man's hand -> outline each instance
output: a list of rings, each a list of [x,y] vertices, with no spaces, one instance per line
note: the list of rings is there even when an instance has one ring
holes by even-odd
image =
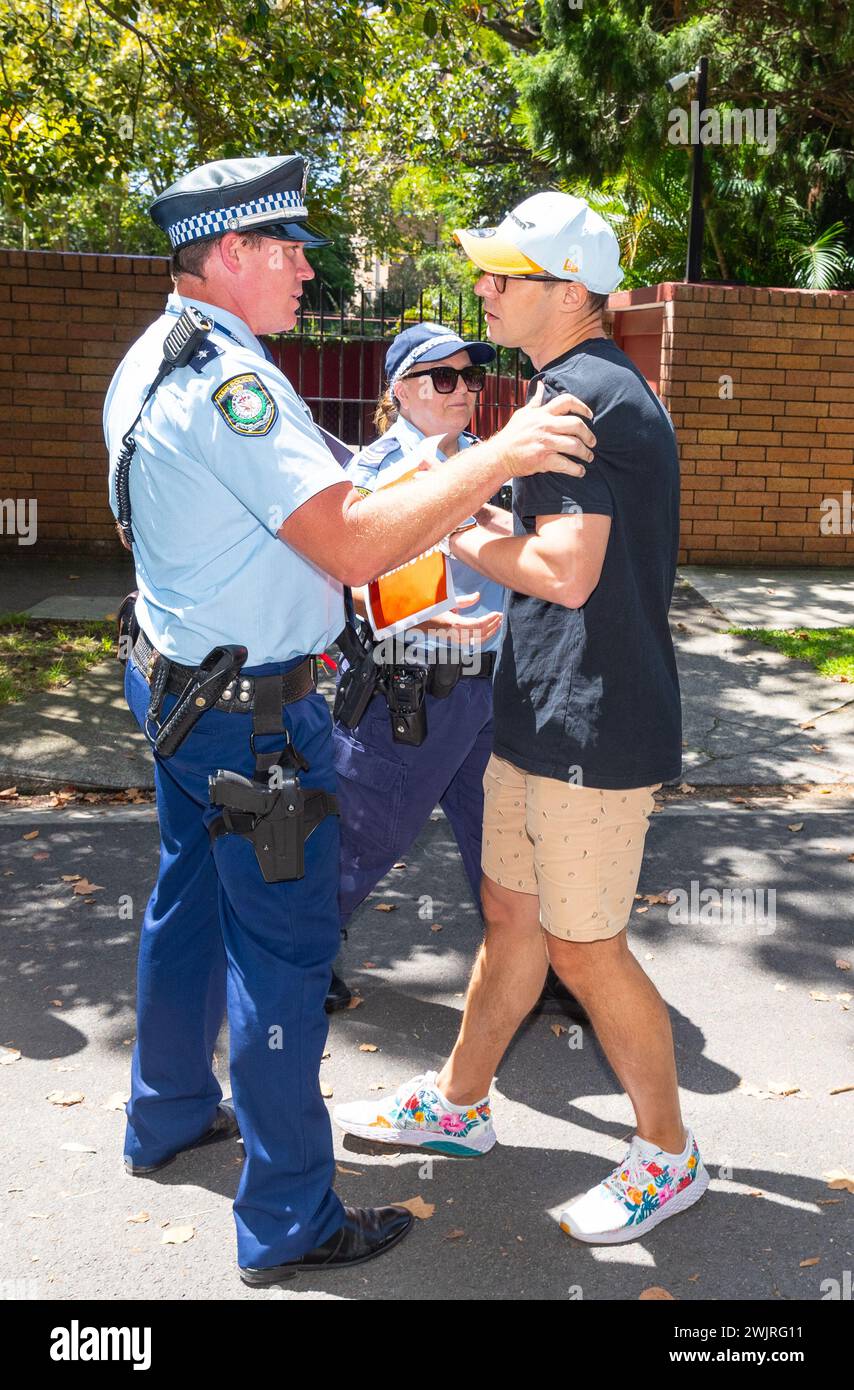
[[[583,462],[592,461],[596,439],[582,417],[592,420],[592,410],[568,392],[555,397],[543,405],[543,385],[540,381],[530,402],[516,411],[506,426],[491,439],[490,443],[498,449],[510,475],[518,477],[549,471],[578,476],[584,476]]]

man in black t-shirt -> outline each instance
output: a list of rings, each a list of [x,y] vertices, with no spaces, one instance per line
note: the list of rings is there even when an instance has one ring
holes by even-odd
[[[540,994],[548,962],[587,1010],[602,1046],[636,1110],[637,1130],[627,1155],[606,1179],[567,1205],[559,1224],[578,1240],[610,1244],[634,1239],[699,1199],[709,1182],[693,1135],[682,1122],[669,1017],[661,997],[628,948],[626,936],[655,789],[681,772],[681,716],[678,680],[668,620],[677,557],[679,468],[670,417],[633,364],[605,334],[601,318],[608,294],[621,281],[618,244],[611,229],[581,198],[546,192],[527,199],[496,228],[456,235],[483,274],[477,284],[492,341],[525,350],[536,370],[528,396],[534,402],[570,392],[577,410],[591,409],[595,455],[582,478],[547,473],[513,482],[513,515],[486,506],[473,529],[454,536],[451,553],[508,589],[494,691],[495,748],[486,772],[482,862],[485,938],[472,975],[459,1038],[445,1067],[407,1082],[387,1100],[338,1106],[333,1117],[343,1129],[371,1138],[464,1154],[485,1153],[495,1141],[488,1094],[494,1072],[512,1036]]]

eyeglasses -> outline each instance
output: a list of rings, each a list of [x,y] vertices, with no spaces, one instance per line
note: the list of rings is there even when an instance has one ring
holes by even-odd
[[[447,365],[443,365],[424,370],[409,373],[405,379],[410,380],[417,377],[429,376],[436,391],[441,394],[450,394],[456,389],[458,381],[461,377],[467,390],[478,393],[484,389],[486,376],[486,372],[483,366],[471,365],[460,369]]]
[[[518,275],[498,274],[487,272],[492,280],[497,294],[503,294],[508,280],[540,281],[545,282],[558,282],[560,278],[546,273],[538,274],[534,273]]]

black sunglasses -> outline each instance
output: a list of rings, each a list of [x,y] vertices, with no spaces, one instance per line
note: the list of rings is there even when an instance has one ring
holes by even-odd
[[[456,388],[459,378],[462,378],[467,390],[478,393],[484,389],[486,374],[484,366],[470,365],[461,369],[447,365],[443,365],[420,371],[410,373],[403,379],[410,380],[417,377],[431,376],[434,389],[441,394],[451,394]]]

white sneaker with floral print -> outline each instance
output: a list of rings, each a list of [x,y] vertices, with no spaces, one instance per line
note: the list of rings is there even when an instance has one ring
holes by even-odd
[[[333,1111],[333,1121],[343,1130],[356,1136],[388,1144],[423,1147],[434,1151],[457,1156],[474,1156],[486,1153],[496,1142],[488,1097],[467,1106],[451,1105],[436,1087],[437,1072],[431,1071],[403,1083],[394,1094],[383,1099],[337,1105]]]
[[[634,1240],[646,1234],[668,1217],[677,1214],[698,1201],[708,1187],[709,1175],[702,1163],[695,1139],[690,1129],[682,1156],[668,1155],[653,1144],[635,1136],[623,1162],[603,1181],[570,1204],[561,1214],[560,1226],[568,1235],[590,1243],[612,1244]]]

